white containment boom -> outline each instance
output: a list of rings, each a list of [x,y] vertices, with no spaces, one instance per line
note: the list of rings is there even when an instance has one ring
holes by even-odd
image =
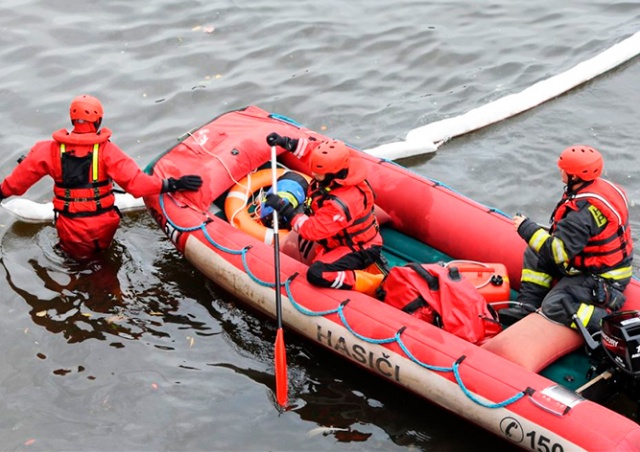
[[[506,96],[456,117],[440,120],[409,131],[405,141],[385,144],[374,148],[363,150],[369,154],[390,160],[394,160],[436,151],[441,144],[452,138],[500,121],[530,109],[622,64],[640,54],[640,32],[638,32],[596,56],[577,65],[568,71],[541,81],[518,93]]]
[[[640,53],[640,32],[638,32],[596,56],[577,65],[568,71],[541,81],[518,93],[509,95],[455,117],[437,121],[409,131],[405,140],[381,145],[364,151],[372,155],[389,160],[393,160],[415,156],[436,151],[440,145],[452,138],[503,120],[530,109],[606,72],[635,57]],[[53,207],[51,202],[40,203],[17,197],[2,201],[0,205],[22,221],[34,223],[53,221]],[[144,207],[143,201],[128,194],[117,193],[116,204],[123,211],[139,209]]]
[[[53,202],[40,203],[21,197],[15,197],[4,200],[0,204],[2,207],[23,222],[34,223],[52,222],[54,218]],[[117,207],[123,212],[144,208],[144,203],[142,198],[136,198],[129,194],[125,193],[115,193]]]

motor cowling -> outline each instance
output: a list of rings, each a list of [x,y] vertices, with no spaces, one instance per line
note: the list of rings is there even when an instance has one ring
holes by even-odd
[[[606,355],[615,363],[617,367],[626,373],[636,377],[640,376],[640,311],[623,311],[614,313],[605,317],[602,321],[601,342]]]

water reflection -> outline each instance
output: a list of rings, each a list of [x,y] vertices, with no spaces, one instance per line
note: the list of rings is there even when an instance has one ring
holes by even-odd
[[[310,380],[309,375],[305,369],[311,352],[306,349],[306,344],[293,335],[287,334],[286,343],[288,366],[289,405],[286,411],[295,413],[302,419],[319,423],[320,427],[309,432],[310,437],[320,434],[325,436],[332,435],[337,440],[344,443],[366,441],[372,433],[358,431],[354,424],[365,417],[366,401],[350,393],[347,388],[333,378],[320,383]],[[229,302],[234,298],[229,294],[224,294],[210,283],[206,284],[214,299],[211,305],[211,314],[219,320],[221,326],[240,354],[253,356],[253,361],[263,362],[264,367],[256,368],[243,368],[234,363],[216,363],[211,366],[227,368],[256,382],[269,388],[275,414],[279,409],[275,398],[274,347],[276,330],[274,321],[266,320],[261,314],[252,315],[241,305]],[[329,358],[335,362],[334,357]]]
[[[149,410],[156,412],[161,405],[166,414],[182,412],[186,400],[201,399],[203,393],[216,394],[221,381],[208,378],[207,368],[224,367],[264,387],[270,398],[275,392],[274,361],[275,322],[249,309],[205,279],[177,253],[170,242],[164,238],[148,215],[127,217],[112,249],[100,258],[81,264],[68,259],[51,245],[58,241],[53,226],[16,223],[7,230],[2,240],[2,260],[8,284],[27,304],[33,324],[65,339],[70,344],[60,348],[51,340],[38,350],[38,362],[55,362],[50,371],[65,378],[53,380],[55,388],[77,383],[73,376],[79,374],[108,388],[110,400],[137,400],[141,385],[153,388],[160,374],[172,391],[181,391],[181,396],[158,399],[157,405],[150,403]],[[286,419],[295,416],[305,422],[307,436],[301,443],[322,447],[322,436],[351,448],[389,450],[389,441],[398,448],[465,450],[459,428],[484,438],[475,428],[397,388],[285,329],[288,369],[290,408],[282,420],[291,426],[299,423]],[[126,361],[114,372],[113,362],[123,358],[134,359],[140,380],[131,382],[131,362]],[[237,378],[238,383],[225,382],[224,390],[233,393],[243,388],[244,378]],[[103,415],[111,422],[127,414],[110,410]],[[81,408],[71,399],[68,410],[83,412]],[[125,349],[108,353],[102,344]],[[260,392],[252,403],[259,407],[264,399]],[[495,439],[478,445],[489,449],[495,445]],[[37,375],[41,365],[36,364],[28,375]],[[282,442],[296,437],[295,432],[283,436]],[[272,398],[273,414],[277,414],[277,403]],[[222,397],[223,410],[232,410]],[[64,366],[57,364],[63,355]]]
[[[78,262],[69,258],[54,245],[58,241],[53,226],[14,223],[3,237],[2,245],[3,251],[2,264],[6,271],[8,285],[28,303],[33,322],[53,333],[61,333],[70,344],[92,339],[111,341],[109,345],[119,348],[124,347],[127,340],[136,340],[146,333],[165,338],[168,334],[162,327],[167,318],[182,323],[186,320],[170,315],[178,309],[177,298],[163,296],[162,282],[148,277],[121,243],[116,241],[108,252],[85,262]]]
[[[481,429],[443,410],[371,373],[296,335],[285,327],[289,397],[288,415],[294,414],[311,425],[306,434],[311,445],[317,436],[332,436],[336,442],[372,450],[388,448],[388,443],[379,443],[379,428],[384,431],[388,439],[398,447],[419,450],[499,450],[504,445],[491,437],[485,438]],[[206,285],[213,299],[209,311],[240,355],[251,356],[251,366],[241,366],[242,361],[214,363],[210,366],[227,368],[268,388],[272,399],[274,413],[278,410],[275,394],[274,358],[273,353],[276,330],[275,322],[248,308],[207,281]],[[473,435],[479,441],[470,449],[466,435]]]
[[[366,442],[366,449],[386,448],[379,440],[378,429],[382,429],[392,443],[401,448],[412,450],[513,450],[508,444],[501,443],[492,438],[484,438],[481,429],[403,389],[378,376],[335,357],[330,351],[311,346],[305,354],[297,354],[293,361],[299,363],[314,379],[305,378],[303,384],[297,387],[297,396],[302,403],[296,411],[301,418],[325,427],[339,427],[336,431],[326,430],[325,436],[331,435],[340,443]],[[477,440],[473,446],[469,446],[469,436]]]

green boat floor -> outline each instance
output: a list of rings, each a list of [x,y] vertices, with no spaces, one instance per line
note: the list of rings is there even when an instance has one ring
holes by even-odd
[[[541,375],[571,390],[576,390],[588,382],[586,378],[591,366],[591,362],[588,356],[582,350],[577,350],[560,358],[540,372]]]
[[[429,263],[444,262],[448,262],[453,259],[442,252],[391,228],[383,226],[380,231],[383,238],[383,254],[388,261],[391,267],[404,265],[410,262]]]

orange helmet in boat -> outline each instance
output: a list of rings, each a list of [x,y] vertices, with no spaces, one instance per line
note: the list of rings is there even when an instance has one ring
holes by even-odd
[[[349,167],[349,160],[350,152],[346,145],[342,142],[337,140],[329,140],[321,143],[314,149],[309,162],[310,168],[313,173],[324,175],[327,174],[335,174]]]
[[[77,121],[82,121],[92,123],[94,124],[97,130],[101,122],[103,115],[103,107],[100,101],[96,98],[85,94],[75,97],[70,104],[70,118],[73,125],[75,125]]]
[[[586,145],[574,145],[565,149],[561,154],[558,160],[558,167],[566,172],[569,176],[573,176],[585,181],[591,181],[596,179],[602,174],[603,168],[603,159],[601,154],[594,148]]]

